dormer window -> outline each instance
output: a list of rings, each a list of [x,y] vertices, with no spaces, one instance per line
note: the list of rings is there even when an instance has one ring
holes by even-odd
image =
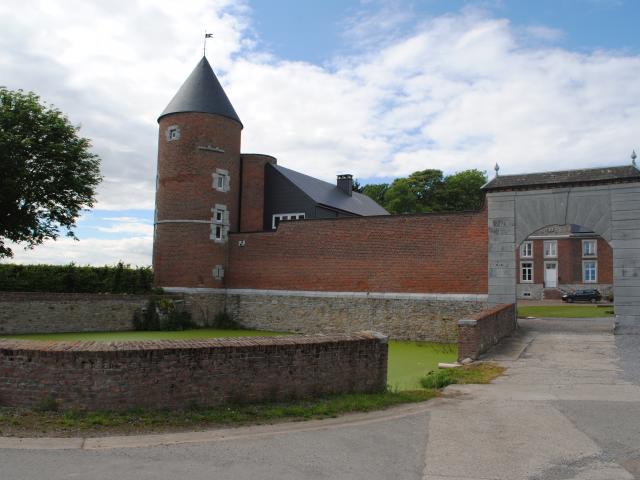
[[[175,141],[179,139],[180,137],[180,130],[178,126],[176,125],[171,125],[173,126],[169,126],[166,130],[166,137],[167,141]]]

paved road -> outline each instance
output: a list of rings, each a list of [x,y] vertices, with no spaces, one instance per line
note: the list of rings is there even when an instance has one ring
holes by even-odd
[[[357,415],[338,420],[204,432],[193,435],[148,436],[143,438],[22,442],[20,446],[13,440],[0,440],[0,480],[45,479],[220,479],[350,479],[503,480],[527,479],[538,480],[573,479],[623,480],[640,477],[640,336],[613,337],[611,320],[523,320],[521,334],[491,356],[509,368],[506,375],[489,386],[449,386],[452,397],[372,415]]]

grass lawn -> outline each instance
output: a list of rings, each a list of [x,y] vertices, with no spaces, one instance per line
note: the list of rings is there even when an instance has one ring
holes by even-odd
[[[64,437],[82,435],[133,434],[201,429],[207,427],[272,423],[278,421],[296,421],[336,417],[341,414],[353,412],[367,412],[386,408],[397,405],[426,401],[438,395],[435,389],[422,389],[418,390],[397,392],[390,391],[368,394],[345,394],[322,398],[284,402],[243,405],[230,405],[208,408],[195,407],[187,410],[171,411],[158,411],[136,410],[125,412],[112,412],[52,411],[0,408],[0,436],[49,436]]]
[[[190,329],[192,330],[174,331],[137,331],[103,332],[62,333],[44,334],[33,334],[2,336],[0,338],[51,341],[133,341],[156,340],[177,340],[200,339],[227,337],[270,336],[286,335],[286,333],[252,330],[232,330],[210,329]]]
[[[560,305],[556,306],[518,306],[518,317],[522,318],[531,317],[576,318],[584,318],[609,317],[613,316],[613,307],[599,307],[595,305]]]
[[[420,379],[430,371],[436,369],[439,362],[454,362],[457,358],[457,345],[391,340],[389,344],[388,385],[394,390],[409,390],[421,388]],[[1,337],[6,338],[51,341],[121,341],[199,339],[218,337],[269,336],[285,335],[285,333],[250,330],[193,329],[181,331],[150,331],[104,332],[41,334],[17,335]]]

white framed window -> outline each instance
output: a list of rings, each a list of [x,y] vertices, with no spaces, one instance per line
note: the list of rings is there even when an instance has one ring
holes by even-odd
[[[589,240],[583,240],[582,243],[582,249],[583,257],[595,257],[597,254],[597,242],[594,238]]]
[[[165,132],[167,142],[168,141],[175,141],[179,139],[180,137],[180,130],[179,126],[175,125],[168,126]]]
[[[222,192],[226,192],[230,190],[230,176],[227,170],[220,169],[216,169],[216,171],[212,175],[213,179],[212,186],[215,190]]]
[[[533,258],[533,242],[531,241],[527,241],[523,242],[520,248],[520,257],[523,258]]]
[[[305,213],[285,213],[281,214],[276,214],[272,215],[272,229],[276,229],[280,221],[285,220],[300,220],[305,218]]]
[[[214,279],[219,280],[221,280],[224,276],[224,269],[222,265],[216,265],[212,271]]]
[[[583,261],[583,283],[597,283],[597,262],[594,260],[589,260],[587,261]]]
[[[533,283],[533,262],[521,262],[520,269],[520,279],[521,283]]]
[[[212,209],[212,221],[210,238],[218,243],[223,243],[227,240],[229,228],[229,213],[225,205],[217,204]]]
[[[547,258],[556,258],[557,256],[557,240],[546,240],[548,241],[544,241],[544,257]]]

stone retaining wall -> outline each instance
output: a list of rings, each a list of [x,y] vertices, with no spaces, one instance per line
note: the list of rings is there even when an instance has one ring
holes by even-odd
[[[351,335],[221,339],[197,341],[119,342],[60,342],[52,343],[0,340],[0,406],[37,407],[52,401],[61,409],[108,410],[186,408],[194,405],[211,406],[242,400],[256,402],[351,392],[378,392],[385,389],[387,372],[387,342],[384,336],[371,332]]]
[[[135,310],[145,306],[148,296],[110,294],[85,294],[0,292],[0,334],[17,334],[40,333],[107,331],[132,330],[132,321]]]
[[[516,308],[516,304],[505,304],[493,307],[474,316],[462,319],[458,321],[458,349],[459,361],[467,358],[476,359],[490,348],[498,343],[503,338],[510,335],[517,329]]]
[[[185,294],[185,300],[196,321],[203,323],[215,316],[215,312],[225,309],[237,321],[248,328],[309,334],[322,333],[326,334],[355,332],[365,330],[375,330],[395,339],[419,340],[453,344],[458,341],[457,320],[486,309],[486,295],[448,294],[404,294],[349,292],[330,292],[228,289],[208,292]]]

